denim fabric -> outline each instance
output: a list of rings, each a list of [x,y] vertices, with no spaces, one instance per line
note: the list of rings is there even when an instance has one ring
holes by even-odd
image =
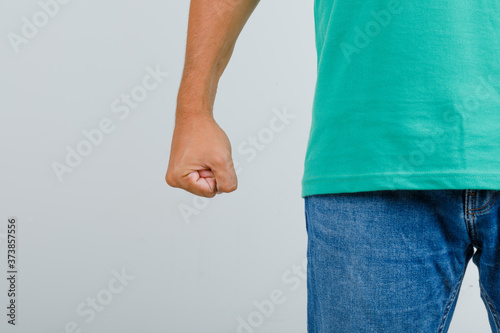
[[[463,277],[470,258],[479,269],[480,295],[487,309],[489,321],[493,332],[500,332],[500,266],[499,190],[483,189],[453,189],[449,190],[389,190],[311,195],[304,198],[307,236],[307,319],[308,333],[359,333],[363,332],[432,333],[447,332],[455,307]]]

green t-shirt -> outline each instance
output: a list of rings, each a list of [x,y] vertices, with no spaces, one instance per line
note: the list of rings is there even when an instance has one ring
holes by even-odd
[[[332,193],[406,189],[500,189],[500,1],[446,0],[315,0],[314,6],[318,73],[313,104],[312,119],[302,181],[302,196]]]

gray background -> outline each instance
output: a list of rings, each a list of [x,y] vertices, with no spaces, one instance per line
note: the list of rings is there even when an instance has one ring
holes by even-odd
[[[164,180],[172,135],[176,96],[183,64],[189,1],[129,1],[73,0],[59,8],[58,12],[16,53],[8,38],[9,33],[21,34],[23,16],[30,19],[42,9],[36,0],[1,0],[0,5],[0,25],[2,40],[0,47],[0,143],[2,155],[0,172],[0,276],[6,276],[6,217],[17,216],[19,220],[18,326],[14,328],[6,324],[7,284],[3,277],[0,282],[1,332],[64,332],[67,325],[78,327],[67,332],[238,332],[239,318],[256,326],[239,332],[306,332],[306,288],[302,269],[306,248],[303,201],[300,197],[300,184],[310,121],[316,66],[312,1],[261,1],[241,34],[232,58],[220,82],[215,108],[215,117],[232,142],[234,159],[238,162],[239,188],[235,192],[204,200],[181,190],[168,187]],[[460,294],[450,332],[490,332],[485,309],[479,296],[477,269],[471,262]],[[53,162],[64,162],[67,146],[74,148],[85,138],[81,130],[94,130],[105,117],[115,126],[81,163],[59,181],[52,167]],[[148,67],[170,73],[123,120],[112,109],[112,102],[141,85]],[[246,144],[249,137],[264,133],[276,110],[286,110],[296,116],[281,132],[275,134],[251,160],[239,147]],[[110,293],[109,283],[118,287],[113,275],[124,270],[129,278],[118,292]],[[265,314],[255,305],[267,303],[279,291],[281,302]],[[91,318],[87,301],[92,297],[105,304]],[[78,314],[77,309],[86,310],[87,315]]]

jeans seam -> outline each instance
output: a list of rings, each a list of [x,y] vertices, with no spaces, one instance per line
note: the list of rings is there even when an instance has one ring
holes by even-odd
[[[441,333],[445,325],[447,319],[450,312],[449,311],[453,302],[455,300],[463,280],[466,270],[467,266],[467,262],[466,262],[461,275],[454,288],[452,293],[451,294],[445,307],[440,326],[438,328],[438,333]]]
[[[471,241],[473,245],[477,246],[475,236],[476,238],[475,219],[475,213],[471,212],[474,208],[474,203],[473,196],[466,192],[465,203],[465,216],[464,216],[466,228],[468,234]],[[471,208],[468,207],[473,207]]]
[[[486,302],[487,308],[493,318],[494,319],[496,332],[499,332],[500,321],[497,310],[496,309],[491,300],[487,294],[480,281],[479,282],[480,290]]]
[[[476,228],[476,216],[474,212],[472,212],[471,219],[471,224],[473,232],[473,241],[474,243],[478,243],[479,242],[475,242],[477,233]],[[474,201],[475,197],[472,197],[472,206],[471,210],[474,210]]]
[[[470,211],[478,211],[471,214],[482,214],[490,210],[495,202],[499,192],[495,192],[495,194],[491,197],[489,201],[481,207],[475,208],[471,208]],[[487,207],[489,204],[489,208],[483,211],[480,210],[483,209]]]
[[[310,200],[306,197],[305,199],[304,197],[304,209],[305,215],[304,213],[305,221],[305,227],[307,233],[308,227],[308,212],[309,204],[308,200]]]
[[[305,220],[307,239],[308,237],[307,244],[306,252],[307,266],[306,270],[307,278],[307,328],[308,332],[317,332],[322,330],[318,330],[317,321],[310,316],[309,312],[309,308],[311,300],[312,294],[317,295],[317,291],[315,285],[310,281],[315,279],[314,270],[312,267],[313,261],[311,260],[313,253],[313,249],[311,245],[311,241],[310,237],[311,231],[310,211],[311,207],[310,198],[306,197],[304,203],[305,201]],[[319,307],[318,303],[315,303],[317,308]],[[322,320],[320,324],[324,323]]]

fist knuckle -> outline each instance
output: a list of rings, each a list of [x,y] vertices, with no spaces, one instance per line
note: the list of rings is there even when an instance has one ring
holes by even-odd
[[[238,185],[237,184],[233,184],[229,186],[228,191],[231,192],[235,191],[237,189]]]
[[[166,182],[169,186],[173,186],[172,180],[168,174],[165,176],[165,180]]]
[[[165,179],[168,185],[172,187],[178,187],[178,183],[174,173],[170,171],[171,172],[167,172]]]
[[[212,198],[214,197],[216,193],[210,192],[206,193],[204,193],[198,194],[196,195],[208,198]]]
[[[235,191],[237,188],[237,184],[227,184],[221,188],[221,191],[224,192],[229,193]]]

